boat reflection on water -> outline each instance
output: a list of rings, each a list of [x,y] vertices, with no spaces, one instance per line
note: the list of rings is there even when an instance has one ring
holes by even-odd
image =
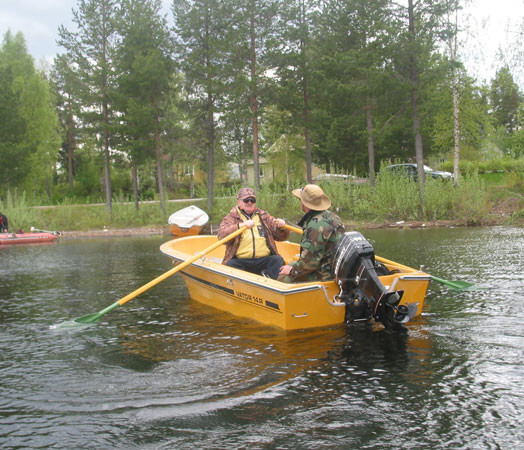
[[[183,306],[183,320],[175,320],[157,325],[158,333],[151,330],[151,326],[121,326],[123,337],[122,344],[126,351],[157,362],[200,357],[205,353],[219,349],[232,355],[244,355],[249,354],[272,359],[276,362],[292,359],[320,359],[326,357],[328,351],[346,336],[346,328],[344,324],[333,327],[294,331],[286,331],[259,323],[253,320],[241,318],[220,310],[215,309],[188,298]],[[174,314],[180,313],[181,305],[176,305]]]
[[[219,398],[245,397],[268,390],[272,387],[307,374],[326,371],[326,366],[349,368],[356,371],[381,369],[390,364],[395,364],[398,370],[409,372],[408,366],[411,362],[424,363],[430,347],[429,337],[424,331],[424,318],[418,318],[409,328],[409,333],[393,333],[374,323],[364,323],[286,332],[248,319],[242,319],[225,312],[211,308],[188,298],[186,302],[177,302],[167,314],[165,322],[153,321],[145,324],[121,326],[122,335],[121,344],[125,353],[153,362],[153,368],[162,363],[161,367],[169,373],[172,392],[183,392],[188,402],[215,400]]]
[[[417,317],[410,325],[408,331],[404,333],[395,333],[386,330],[375,323],[362,323],[349,325],[346,329],[346,343],[339,351],[337,355],[332,354],[333,357],[363,365],[376,361],[400,361],[403,357],[407,360],[417,360],[422,363],[427,357],[431,349],[431,340],[430,335],[425,326],[426,321],[424,317]]]

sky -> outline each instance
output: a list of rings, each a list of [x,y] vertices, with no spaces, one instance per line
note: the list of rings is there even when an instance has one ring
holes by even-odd
[[[466,0],[468,4],[466,8],[462,24],[468,27],[471,31],[462,35],[466,47],[460,58],[465,63],[469,73],[481,82],[488,82],[495,76],[496,70],[500,65],[496,57],[499,48],[505,49],[516,40],[516,31],[524,16],[524,0]],[[43,60],[51,63],[55,55],[64,50],[56,45],[59,24],[70,30],[74,30],[71,11],[77,7],[77,0],[0,0],[0,32],[2,37],[9,28],[14,33],[21,31],[26,40],[29,53],[33,56],[37,65]],[[520,86],[524,89],[524,74],[513,73]],[[171,0],[163,0],[165,12],[170,14]]]

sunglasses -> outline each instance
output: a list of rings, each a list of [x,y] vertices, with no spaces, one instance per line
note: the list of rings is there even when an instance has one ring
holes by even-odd
[[[256,203],[256,198],[252,197],[248,197],[250,198],[243,199],[243,202],[247,204],[248,203],[254,203],[252,204]]]

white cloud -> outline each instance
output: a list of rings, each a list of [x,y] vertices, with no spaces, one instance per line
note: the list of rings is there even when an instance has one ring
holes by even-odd
[[[72,19],[71,9],[76,6],[76,2],[69,0],[25,0],[9,1],[3,0],[2,13],[0,16],[0,31],[3,36],[9,29],[14,34],[20,31],[25,37],[29,53],[38,61],[43,58],[52,60],[56,54],[61,51],[56,43],[58,36],[58,27],[62,24],[68,27],[72,27]]]
[[[472,75],[476,77],[479,81],[488,82],[495,76],[496,70],[502,66],[505,61],[500,59],[501,55],[507,62],[511,57],[513,47],[518,44],[517,33],[524,18],[524,0],[471,0],[467,5],[462,16],[464,21],[460,24],[465,31],[461,36],[465,44],[462,50],[461,58]],[[520,74],[514,71],[513,75],[524,87],[524,79],[520,79]]]

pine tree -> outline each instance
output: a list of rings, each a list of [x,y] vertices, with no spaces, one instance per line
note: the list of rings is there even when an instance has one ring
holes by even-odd
[[[274,35],[274,26],[277,15],[277,2],[273,0],[231,0],[223,3],[223,10],[229,13],[230,21],[227,27],[228,31],[227,39],[228,43],[228,66],[226,75],[231,86],[235,86],[233,90],[228,90],[229,98],[234,93],[237,99],[233,104],[239,104],[250,118],[251,126],[252,154],[254,166],[254,172],[255,188],[260,189],[260,170],[259,163],[261,135],[260,130],[260,121],[268,95],[268,89],[271,83],[267,74],[271,68],[268,57],[268,43]]]
[[[67,174],[69,189],[73,192],[74,184],[74,175],[75,171],[74,160],[75,153],[79,132],[77,123],[80,110],[80,103],[77,96],[79,91],[79,81],[72,67],[71,61],[67,54],[56,56],[53,67],[52,77],[57,93],[57,97],[59,117],[65,135],[62,142],[63,164],[67,169]]]
[[[215,147],[217,143],[217,126],[216,117],[220,99],[224,97],[225,89],[224,66],[226,50],[228,45],[224,38],[226,20],[223,15],[224,11],[220,0],[174,0],[173,7],[177,45],[177,50],[181,66],[185,76],[184,82],[189,107],[192,112],[191,122],[195,127],[203,126],[204,145],[207,156],[207,207],[210,211],[213,203],[214,191],[215,165]]]
[[[157,184],[162,212],[166,213],[164,186],[163,163],[166,131],[169,127],[169,116],[174,64],[172,57],[173,45],[165,17],[161,15],[161,0],[123,0],[117,24],[120,40],[116,54],[115,63],[118,87],[117,94],[121,125],[120,132],[125,139],[125,147],[129,149],[129,154],[133,167],[133,177],[135,204],[138,209],[137,174],[137,166],[149,159],[151,149],[156,160],[157,174]]]
[[[279,36],[274,42],[276,74],[279,80],[281,90],[279,98],[282,102],[280,107],[292,113],[287,116],[292,120],[291,127],[298,133],[303,134],[306,159],[306,178],[308,183],[312,183],[312,155],[311,132],[311,83],[313,67],[313,56],[311,46],[311,32],[315,25],[314,21],[316,2],[312,0],[294,0],[281,5],[279,17]]]
[[[60,26],[58,44],[65,48],[81,85],[78,95],[82,106],[82,124],[98,142],[104,156],[104,178],[106,202],[108,212],[111,216],[112,206],[111,167],[111,130],[114,123],[113,108],[114,75],[112,62],[114,50],[116,0],[78,0],[78,9],[73,11],[73,22],[77,25],[77,30],[73,32],[67,30],[64,26]]]

